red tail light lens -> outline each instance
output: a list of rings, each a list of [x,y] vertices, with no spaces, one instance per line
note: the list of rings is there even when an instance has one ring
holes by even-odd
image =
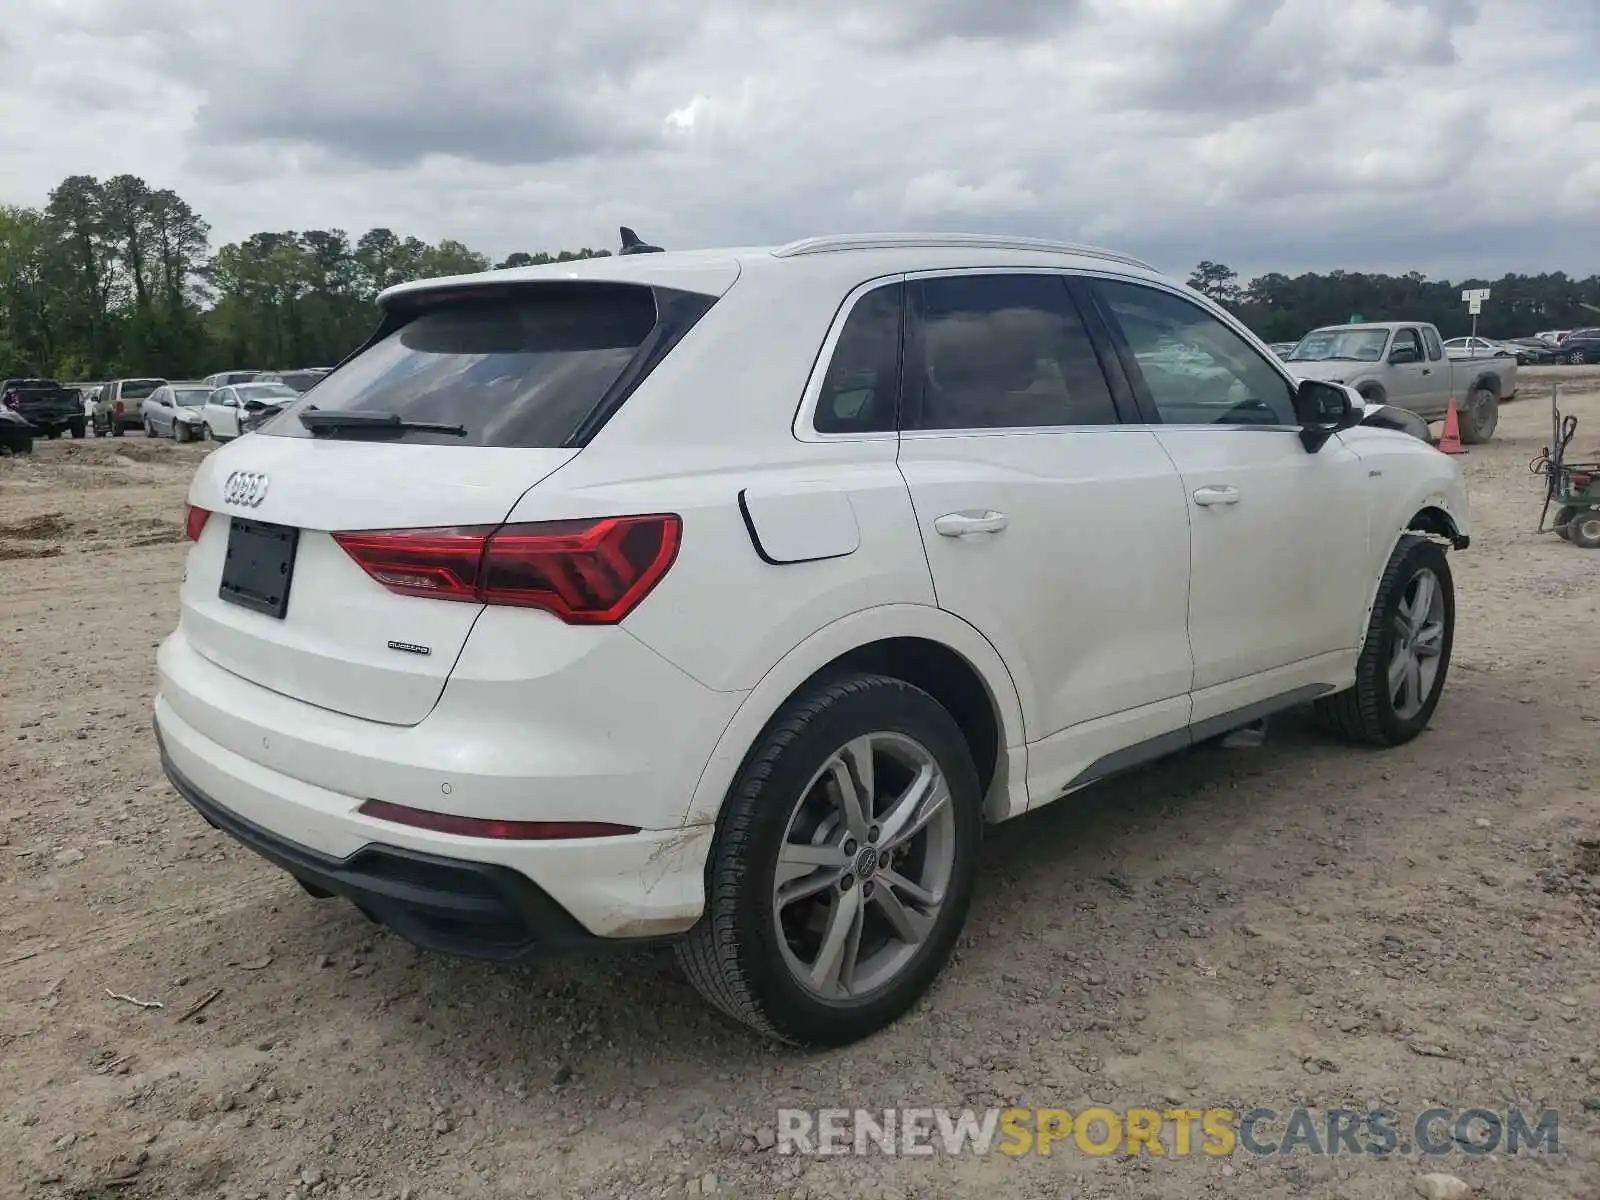
[[[124,413],[124,406],[123,401],[119,400],[115,402],[115,412],[120,415]]]
[[[207,509],[191,505],[186,505],[185,520],[185,531],[187,539],[192,542],[198,541],[211,514]]]
[[[570,624],[614,624],[620,622],[648,595],[672,565],[681,542],[681,520],[677,515],[664,514],[479,527],[365,531],[333,534],[335,541],[375,580],[396,593],[441,599],[544,609]]]
[[[390,822],[447,834],[470,837],[510,840],[550,840],[622,836],[639,833],[638,827],[603,822],[565,822],[519,821],[478,818],[433,812],[376,800],[367,800],[358,810],[361,814]]]

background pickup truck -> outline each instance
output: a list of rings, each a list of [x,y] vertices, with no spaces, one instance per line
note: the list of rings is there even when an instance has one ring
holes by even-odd
[[[64,387],[58,381],[38,378],[10,378],[0,384],[0,403],[21,416],[36,430],[51,438],[58,438],[62,432],[70,429],[74,437],[84,437],[86,421],[81,396],[77,390]]]
[[[1517,362],[1514,356],[1480,359],[1450,357],[1435,326],[1419,322],[1384,322],[1318,328],[1305,335],[1284,360],[1296,377],[1341,383],[1355,389],[1365,401],[1408,410],[1430,422],[1444,419],[1451,398],[1456,404],[1463,443],[1487,442],[1497,426],[1499,402],[1514,398],[1517,388]]]

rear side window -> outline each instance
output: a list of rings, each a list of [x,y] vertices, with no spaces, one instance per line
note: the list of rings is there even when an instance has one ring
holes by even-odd
[[[1425,327],[1422,332],[1429,361],[1439,361],[1443,356],[1443,348],[1437,333],[1433,328]]]
[[[894,431],[899,389],[903,285],[897,283],[877,288],[860,297],[846,319],[831,357],[817,402],[813,425],[818,433],[860,433]]]
[[[598,283],[531,285],[495,299],[462,299],[421,314],[318,382],[315,388],[258,431],[275,436],[310,437],[296,415],[305,409],[393,413],[405,421],[465,427],[465,436],[421,429],[384,434],[384,440],[435,444],[552,449],[569,443],[657,328],[656,292],[641,285]]]
[[[908,401],[904,428],[925,430],[1026,428],[1109,425],[1119,422],[1114,403],[1093,344],[1063,278],[1047,274],[972,274],[926,279],[913,287],[914,336],[908,341],[906,374]]]

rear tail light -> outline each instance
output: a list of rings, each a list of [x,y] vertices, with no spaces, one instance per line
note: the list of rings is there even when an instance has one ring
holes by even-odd
[[[115,410],[118,415],[122,415],[124,411],[124,403],[120,400],[115,401]]]
[[[19,398],[15,392],[5,392],[3,402],[6,407],[15,411],[19,410]]]
[[[395,593],[440,599],[543,609],[570,624],[614,624],[623,620],[652,590],[672,565],[681,541],[681,521],[677,515],[663,514],[507,525],[336,533],[332,537],[372,578]]]
[[[521,821],[479,818],[440,813],[376,800],[368,800],[357,810],[363,815],[411,827],[460,836],[509,840],[551,840],[623,836],[639,833],[639,827],[602,822],[567,822]]]
[[[187,539],[192,542],[198,541],[209,518],[210,512],[203,508],[191,505],[186,505],[185,518],[185,531]]]

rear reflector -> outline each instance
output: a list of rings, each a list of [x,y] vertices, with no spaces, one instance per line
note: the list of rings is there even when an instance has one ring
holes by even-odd
[[[376,800],[368,800],[358,809],[361,814],[390,822],[436,832],[468,837],[509,840],[552,840],[623,836],[639,833],[639,827],[601,822],[559,822],[515,821],[478,818],[433,812]]]
[[[185,531],[187,539],[192,542],[198,541],[209,518],[210,512],[203,508],[191,505],[186,505],[185,522]]]
[[[681,521],[677,515],[663,514],[509,525],[333,533],[334,540],[376,581],[396,593],[440,599],[543,609],[570,624],[616,624],[625,618],[665,575],[675,559],[681,539]]]

